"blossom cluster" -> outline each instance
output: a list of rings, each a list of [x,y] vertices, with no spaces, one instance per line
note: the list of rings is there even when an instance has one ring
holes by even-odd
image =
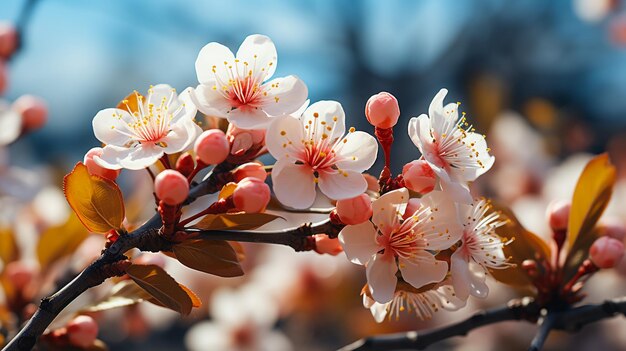
[[[509,267],[503,251],[506,241],[495,233],[505,222],[487,200],[472,198],[468,185],[492,167],[495,158],[489,154],[484,136],[475,132],[458,110],[458,103],[443,104],[447,91],[443,88],[434,98],[427,113],[409,120],[408,134],[422,156],[403,167],[401,174],[393,177],[389,165],[393,128],[398,122],[400,112],[397,100],[389,93],[376,94],[366,105],[366,117],[376,128],[376,137],[346,125],[346,114],[338,101],[320,101],[309,104],[307,87],[296,75],[271,79],[277,67],[277,52],[273,43],[267,36],[251,35],[245,39],[235,54],[219,43],[209,43],[201,50],[195,63],[198,85],[184,89],[180,94],[167,84],[152,85],[144,96],[135,90],[114,108],[102,109],[93,119],[94,134],[105,146],[88,151],[84,161],[90,173],[115,181],[121,169],[137,170],[148,169],[155,180],[154,190],[164,227],[173,233],[207,214],[234,212],[263,213],[273,195],[286,210],[301,211],[311,208],[320,195],[337,202],[330,216],[343,228],[336,239],[316,236],[316,252],[336,254],[343,250],[350,261],[366,267],[367,284],[363,291],[365,306],[370,308],[378,321],[407,307],[425,319],[440,308],[455,309],[462,307],[470,295],[483,298],[489,293],[484,280],[491,270]],[[211,165],[217,170],[226,169],[226,182],[218,200],[195,215],[181,221],[181,209],[188,197],[192,181],[200,170]],[[372,167],[378,156],[378,141],[385,155],[386,165],[378,181],[364,173]],[[229,125],[224,131],[217,128],[202,129],[195,120],[199,110],[207,120],[226,119]],[[264,166],[255,159],[268,152],[277,161],[271,166]],[[266,181],[268,171],[271,175],[272,192]],[[161,171],[154,176],[153,168]]]

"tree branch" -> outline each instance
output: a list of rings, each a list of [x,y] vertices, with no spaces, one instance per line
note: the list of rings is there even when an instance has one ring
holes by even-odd
[[[362,339],[339,350],[340,351],[375,351],[408,349],[415,350],[421,350],[436,342],[455,336],[463,336],[473,329],[487,325],[510,320],[532,320],[538,317],[540,309],[539,305],[531,298],[524,298],[524,299],[511,301],[506,307],[502,307],[486,311],[480,311],[469,318],[463,321],[444,327],[435,329],[421,333],[416,331],[405,333],[375,336]]]
[[[420,333],[416,331],[406,333],[376,336],[362,339],[339,350],[340,351],[356,351],[414,350],[422,350],[434,343],[456,336],[463,336],[474,329],[491,324],[511,320],[523,320],[536,323],[542,308],[530,298],[525,298],[520,301],[513,301],[506,307],[479,312],[466,320],[444,327]],[[604,319],[613,317],[618,314],[626,315],[626,297],[606,301],[600,304],[593,304],[575,307],[560,311],[550,311],[546,316],[531,346],[531,350],[539,350],[545,341],[550,330],[557,330],[575,332],[587,325]]]

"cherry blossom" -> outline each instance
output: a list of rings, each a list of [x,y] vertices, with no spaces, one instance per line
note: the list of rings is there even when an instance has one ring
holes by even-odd
[[[399,319],[400,313],[407,311],[416,315],[419,319],[424,320],[431,319],[435,313],[442,309],[453,311],[460,309],[466,305],[466,301],[458,298],[451,284],[449,278],[435,285],[431,289],[419,290],[415,289],[402,282],[404,287],[396,289],[392,301],[385,303],[380,303],[373,300],[364,286],[363,294],[363,303],[364,307],[369,308],[376,322],[382,323],[386,317],[389,319],[394,318]]]
[[[447,249],[459,240],[461,232],[454,203],[443,192],[434,191],[421,198],[421,207],[409,217],[402,219],[410,196],[405,187],[387,193],[373,202],[373,219],[357,225],[348,225],[339,233],[339,239],[349,260],[356,264],[365,265],[368,284],[373,299],[380,303],[387,303],[393,299],[397,281],[396,273],[399,268],[403,280],[416,288],[432,283],[438,283],[444,279],[448,271],[448,264],[435,258],[436,251]]]
[[[309,106],[299,119],[292,116],[283,116],[275,118],[268,128],[266,139],[266,145],[269,151],[277,160],[272,171],[273,188],[279,202],[294,208],[306,208],[313,204],[316,194],[316,183],[325,195],[336,200],[352,198],[366,191],[368,184],[361,173],[370,168],[376,159],[378,147],[375,138],[364,132],[360,132],[350,128],[348,135],[344,137],[345,127],[345,115],[340,103],[333,101],[320,101]]]
[[[139,102],[135,112],[126,99],[122,102],[127,105],[127,110],[116,108],[110,108],[99,111],[93,119],[94,135],[106,145],[101,156],[94,157],[95,161],[103,167],[110,169],[117,169],[124,168],[134,170],[142,169],[151,165],[164,155],[180,152],[188,148],[202,131],[195,123],[196,107],[191,101],[188,89],[179,96],[169,85],[162,84],[150,87],[146,98],[135,91],[135,96]]]
[[[440,179],[442,188],[448,188],[455,196],[455,200],[470,204],[472,199],[467,186],[467,182],[473,181],[490,169],[495,161],[494,157],[489,155],[489,151],[484,136],[474,132],[473,128],[466,121],[465,117],[459,118],[457,103],[451,103],[443,106],[443,101],[448,91],[442,88],[433,99],[429,107],[428,115],[423,114],[410,120],[408,130],[410,138],[420,151],[423,157],[430,165]]]
[[[251,35],[246,38],[235,55],[227,47],[215,42],[211,42],[201,49],[195,64],[199,84],[194,94],[199,110],[207,115],[224,118],[238,127],[246,129],[256,129],[264,127],[270,122],[270,117],[293,113],[301,107],[307,98],[308,92],[306,85],[298,78],[292,75],[267,81],[276,71],[277,55],[276,49],[270,38],[262,35]]]
[[[463,244],[451,255],[451,272],[452,282],[459,298],[466,299],[471,295],[481,298],[486,297],[489,291],[485,279],[489,269],[503,269],[511,266],[502,249],[508,242],[503,240],[494,230],[506,224],[506,220],[501,219],[499,213],[492,210],[491,205],[484,199],[478,199],[471,205],[460,205],[459,215],[463,221],[463,226],[461,239]]]

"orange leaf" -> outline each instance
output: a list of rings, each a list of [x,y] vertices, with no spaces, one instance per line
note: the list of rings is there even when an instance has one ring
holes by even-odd
[[[230,214],[208,214],[192,227],[204,230],[250,230],[255,229],[276,219],[281,217],[273,214],[265,213],[232,213]]]
[[[223,277],[234,277],[243,275],[243,271],[238,261],[236,251],[225,241],[194,239],[184,241],[173,246],[172,250],[180,262],[186,266],[206,273],[217,275]]]
[[[49,228],[42,233],[37,244],[37,255],[41,267],[46,268],[57,260],[64,257],[72,254],[84,240],[88,237],[89,233],[81,223],[75,214],[71,213],[66,223],[59,226]]]
[[[13,232],[10,228],[4,227],[0,229],[0,261],[2,261],[5,267],[9,263],[19,258],[19,252]]]
[[[69,204],[85,227],[92,232],[101,233],[105,233],[112,229],[118,230],[122,228],[122,222],[124,218],[124,206],[122,194],[116,183],[104,178],[89,174],[85,165],[79,162],[75,167],[64,179],[64,193]]]
[[[530,278],[522,267],[522,262],[527,259],[539,261],[549,261],[551,254],[550,248],[546,242],[536,235],[524,228],[509,208],[494,204],[494,209],[500,212],[503,218],[508,219],[508,223],[496,229],[496,233],[503,238],[513,239],[513,241],[504,247],[504,252],[507,257],[510,257],[509,262],[515,264],[516,266],[505,269],[490,270],[491,275],[497,280],[506,284],[521,287],[527,287],[531,286],[531,282]]]
[[[180,287],[185,291],[191,300],[192,302],[192,306],[196,308],[198,308],[202,306],[202,302],[198,296],[190,289],[184,285],[179,283]]]
[[[139,112],[139,105],[142,105],[144,97],[136,91],[134,91],[125,97],[116,107],[120,109],[124,110],[132,114],[135,112]]]
[[[237,183],[233,182],[230,182],[225,185],[222,188],[218,196],[219,200],[227,198],[232,195],[237,187]]]
[[[608,204],[612,194],[612,189],[615,183],[616,177],[616,169],[611,163],[607,153],[595,157],[587,164],[579,179],[574,192],[570,213],[568,227],[568,247],[571,252],[576,245],[578,240],[584,240],[584,237],[590,234]]]
[[[166,272],[158,266],[154,265],[136,265],[132,264],[127,270],[129,277],[165,307],[166,307],[182,314],[187,315],[191,312],[193,302],[186,291]]]

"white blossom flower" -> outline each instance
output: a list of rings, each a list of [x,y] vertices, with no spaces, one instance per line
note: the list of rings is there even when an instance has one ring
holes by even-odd
[[[275,72],[277,60],[276,48],[270,38],[262,35],[251,35],[246,38],[235,55],[227,47],[215,42],[211,42],[201,49],[195,64],[199,84],[194,94],[199,110],[208,115],[224,118],[238,127],[245,129],[257,129],[265,127],[270,120],[270,117],[293,113],[301,107],[307,98],[308,92],[306,85],[298,78],[292,75],[267,81]]]
[[[456,201],[469,204],[473,201],[467,186],[467,182],[473,181],[490,169],[494,162],[494,157],[489,155],[489,151],[484,136],[474,132],[473,128],[466,121],[465,117],[459,118],[457,103],[450,103],[443,107],[443,101],[447,93],[447,89],[441,89],[433,99],[429,107],[428,115],[423,114],[410,120],[408,129],[410,138],[420,151],[423,157],[430,165],[440,179],[442,188],[449,188]]]
[[[442,281],[448,272],[448,264],[435,258],[436,251],[448,249],[460,239],[461,230],[455,205],[443,192],[434,191],[421,198],[421,207],[409,217],[402,219],[410,196],[405,187],[385,194],[373,202],[373,219],[357,225],[348,225],[339,233],[339,240],[349,260],[356,264],[365,265],[368,285],[373,299],[380,303],[386,303],[392,300],[396,288],[398,267],[404,281],[416,288]]]
[[[437,284],[435,284],[429,289],[415,289],[404,283],[405,286],[397,288],[391,301],[386,303],[380,303],[372,299],[365,287],[362,293],[364,307],[369,308],[376,322],[380,323],[384,321],[385,317],[389,319],[394,318],[399,319],[400,313],[405,312],[414,313],[419,319],[424,320],[431,319],[435,313],[442,309],[450,311],[455,311],[465,306],[467,301],[458,298],[449,280],[449,278]]]
[[[185,336],[185,343],[188,350],[195,351],[213,350],[228,351],[289,351],[293,349],[289,340],[281,332],[271,330],[279,317],[279,307],[274,300],[251,285],[246,285],[239,289],[225,288],[218,289],[213,295],[210,308],[213,320],[195,324]]]
[[[299,119],[289,116],[276,117],[269,126],[266,136],[266,145],[269,151],[277,160],[272,171],[272,177],[274,192],[281,203],[294,208],[307,208],[313,204],[316,194],[316,183],[325,195],[336,200],[351,198],[363,193],[367,188],[367,183],[361,173],[370,168],[376,159],[378,147],[374,137],[364,132],[358,132],[350,128],[348,135],[344,137],[345,127],[345,115],[340,103],[333,101],[320,101],[309,106]]]
[[[452,284],[460,299],[467,299],[470,295],[481,298],[485,298],[489,291],[485,281],[489,269],[504,269],[511,266],[503,251],[503,247],[510,242],[505,241],[495,232],[496,228],[506,225],[506,220],[501,220],[499,212],[493,211],[490,204],[484,199],[478,199],[471,205],[460,204],[459,215],[463,222],[463,226],[461,239],[462,243],[451,256],[451,274]]]
[[[184,91],[180,96],[169,85],[161,84],[149,88],[146,99],[136,91],[134,97],[138,102],[135,108],[133,101],[123,100],[126,109],[110,108],[99,111],[93,119],[93,127],[95,136],[102,142],[106,144],[100,157],[94,157],[95,161],[104,168],[115,169],[124,168],[134,170],[146,168],[154,163],[165,154],[170,154],[183,151],[189,147],[201,132],[201,128],[195,124],[194,119],[197,111],[195,105],[191,102],[189,89]]]

